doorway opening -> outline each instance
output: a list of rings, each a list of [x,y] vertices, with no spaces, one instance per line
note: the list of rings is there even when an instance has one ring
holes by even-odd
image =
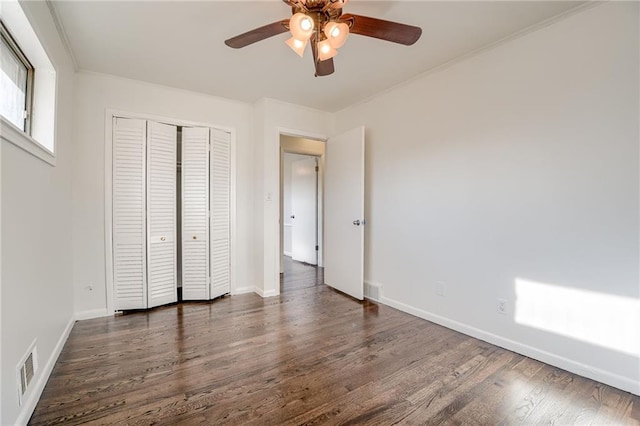
[[[281,134],[280,139],[280,292],[324,284],[323,273],[323,170],[324,142]]]

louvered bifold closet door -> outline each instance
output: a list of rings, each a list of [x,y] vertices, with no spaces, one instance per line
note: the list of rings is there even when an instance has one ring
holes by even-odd
[[[146,188],[145,171],[146,145],[146,120],[113,118],[113,177],[112,181],[113,195],[113,270],[115,310],[142,309],[147,307],[146,256],[146,247],[145,192]]]
[[[176,226],[177,166],[177,127],[154,122],[148,122],[147,159],[147,209],[148,231],[148,307],[153,307],[177,301]]]
[[[210,297],[214,298],[230,292],[230,220],[231,192],[231,134],[220,130],[212,130],[211,155],[211,292]]]
[[[209,203],[209,128],[191,128],[183,127],[182,132],[182,156],[181,160],[182,182],[182,294],[184,300],[209,300],[209,294]]]

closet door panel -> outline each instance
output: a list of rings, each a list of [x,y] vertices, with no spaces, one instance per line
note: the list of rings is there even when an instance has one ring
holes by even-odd
[[[146,142],[146,120],[113,118],[113,198],[113,263],[114,301],[116,310],[141,309],[147,308],[146,255],[146,232],[145,193],[146,189],[145,170]]]
[[[183,127],[182,132],[182,287],[184,300],[209,300],[209,295],[209,128],[191,128]]]
[[[231,185],[230,162],[231,158],[230,133],[219,130],[212,130],[211,155],[211,293],[209,297],[213,298],[228,293],[230,289],[230,221]]]
[[[177,130],[175,126],[152,122],[148,122],[147,131],[148,136],[147,145],[147,211],[148,233],[148,307],[153,307],[177,301],[176,222],[177,148]]]

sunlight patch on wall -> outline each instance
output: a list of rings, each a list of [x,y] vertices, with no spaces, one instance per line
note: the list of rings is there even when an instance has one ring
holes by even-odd
[[[602,293],[530,281],[516,277],[515,286],[516,295],[515,312],[516,323],[551,332],[635,356],[640,356],[640,299]]]

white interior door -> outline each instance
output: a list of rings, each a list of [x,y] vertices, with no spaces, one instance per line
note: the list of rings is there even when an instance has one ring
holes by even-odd
[[[182,292],[183,300],[206,300],[210,299],[209,282],[209,141],[210,130],[206,128],[191,128],[183,127],[182,132],[182,157],[181,161],[182,189]]]
[[[211,133],[211,178],[210,182],[211,192],[211,218],[210,222],[211,236],[211,261],[210,299],[215,298],[230,292],[231,272],[231,234],[231,137],[230,133],[221,130],[213,129]]]
[[[314,156],[292,162],[291,191],[292,254],[292,258],[297,261],[305,262],[313,265],[317,265],[317,253],[316,249],[317,241],[317,160]]]
[[[146,159],[146,120],[113,118],[113,180],[113,260],[114,304],[115,310],[143,309],[147,307],[146,231],[146,195],[145,163]]]
[[[148,284],[148,304],[149,308],[177,301],[176,204],[177,166],[177,127],[149,121],[147,125],[147,221],[148,229],[147,248],[148,260],[147,264],[148,272],[147,276]]]
[[[364,151],[364,127],[360,127],[329,139],[326,144],[325,159],[325,180],[324,229],[325,240],[324,275],[326,284],[359,300],[363,300],[364,292]]]

